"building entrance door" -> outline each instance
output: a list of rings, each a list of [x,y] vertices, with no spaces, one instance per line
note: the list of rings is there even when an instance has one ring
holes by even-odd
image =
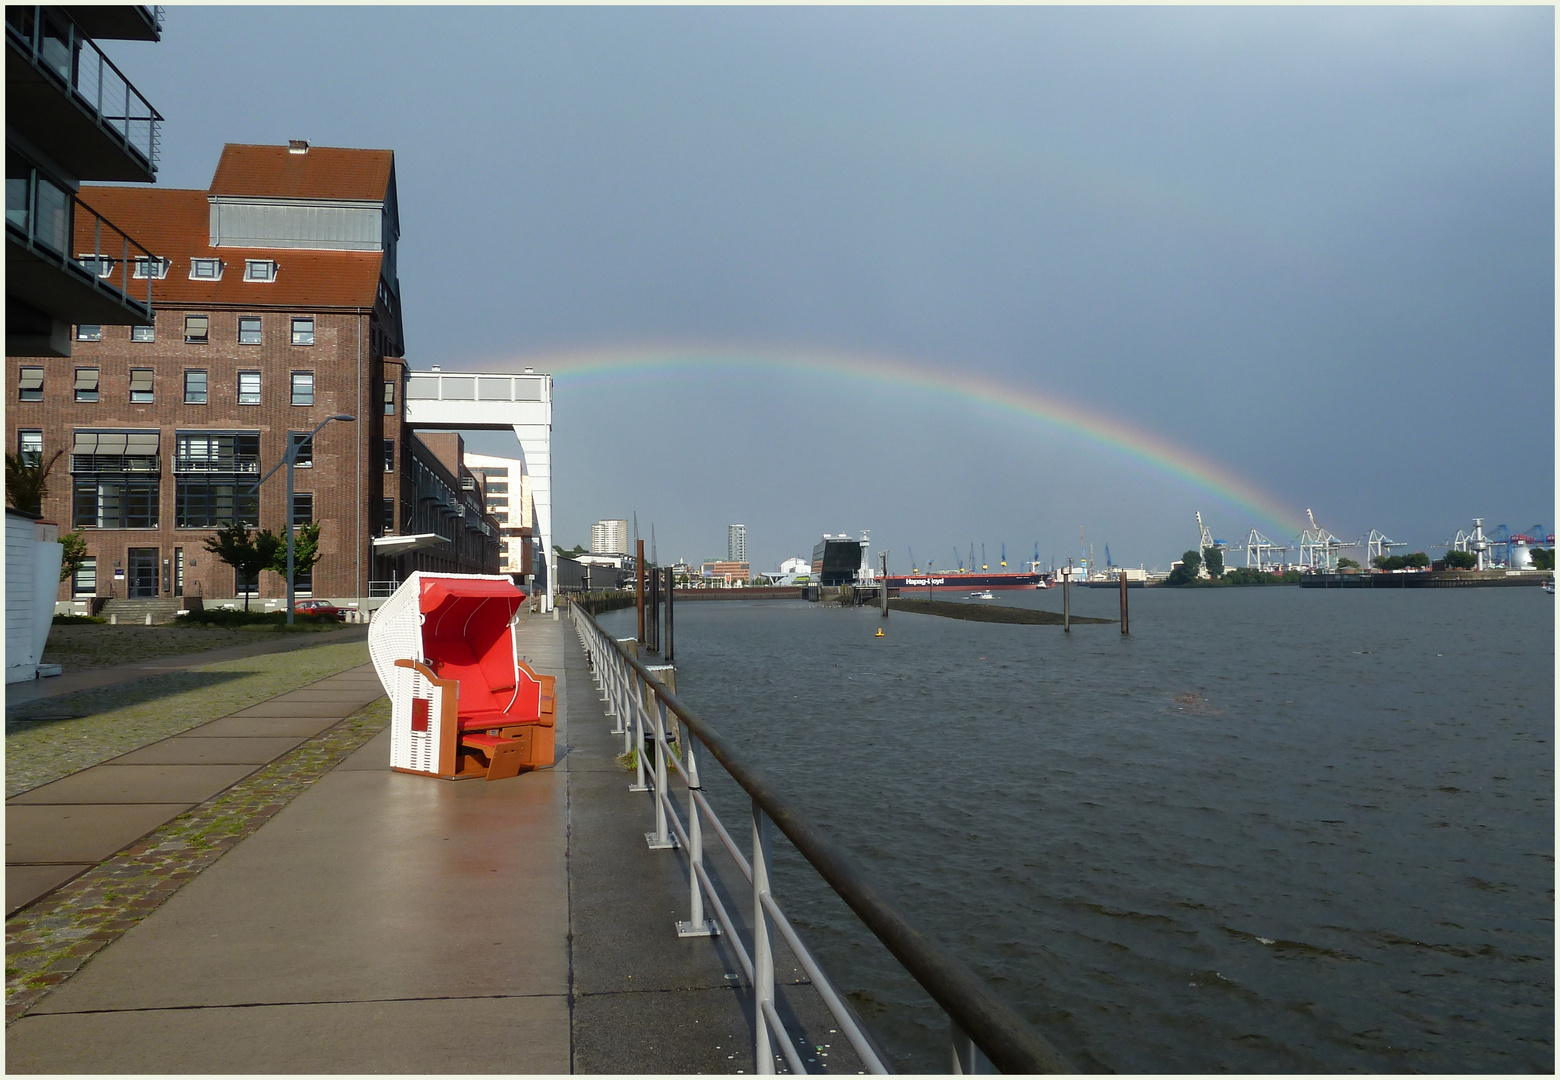
[[[180,597],[184,596],[184,549],[177,546],[174,550],[173,567],[173,596]]]
[[[158,548],[131,548],[128,552],[128,598],[157,598],[159,591],[159,564],[160,552]]]

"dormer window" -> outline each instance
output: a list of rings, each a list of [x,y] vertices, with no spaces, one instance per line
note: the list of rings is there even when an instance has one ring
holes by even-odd
[[[149,277],[155,279],[162,279],[166,277],[170,262],[168,259],[156,257],[137,257],[134,261],[134,278],[145,279]]]
[[[218,259],[196,258],[191,261],[190,279],[195,280],[221,280],[223,267],[222,261]]]
[[[277,272],[277,263],[273,260],[245,260],[245,281],[252,281],[269,282],[275,280]]]
[[[77,261],[84,269],[100,278],[108,278],[113,272],[116,260],[110,257],[94,254],[86,254],[80,256]]]

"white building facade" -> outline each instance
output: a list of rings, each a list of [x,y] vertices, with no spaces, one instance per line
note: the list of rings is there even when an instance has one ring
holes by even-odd
[[[628,523],[626,519],[604,519],[591,525],[591,555],[628,555]]]
[[[462,456],[466,467],[482,480],[485,508],[500,523],[501,537],[500,573],[530,575],[534,572],[531,561],[531,541],[534,535],[534,524],[528,480],[522,460],[467,452]]]

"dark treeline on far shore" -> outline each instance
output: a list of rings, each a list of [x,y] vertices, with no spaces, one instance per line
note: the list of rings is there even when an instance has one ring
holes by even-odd
[[[1268,571],[1242,567],[1225,570],[1222,551],[1210,547],[1201,552],[1190,550],[1183,553],[1182,560],[1175,564],[1163,585],[1175,587],[1210,587],[1299,584],[1303,575],[1299,570]],[[1432,561],[1425,551],[1398,556],[1379,556],[1371,560],[1372,566],[1379,571],[1415,570],[1474,569],[1477,565],[1477,556],[1471,552],[1451,550],[1440,560]],[[1554,571],[1554,548],[1531,548],[1531,569]],[[1356,560],[1345,557],[1338,560],[1337,570],[1361,572],[1364,568]],[[1209,574],[1207,578],[1200,577],[1200,572],[1205,565]]]

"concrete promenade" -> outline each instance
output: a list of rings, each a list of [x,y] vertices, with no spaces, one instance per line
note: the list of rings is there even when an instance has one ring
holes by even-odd
[[[726,939],[678,939],[672,923],[687,916],[687,868],[681,852],[650,851],[643,840],[653,809],[614,758],[619,749],[566,616],[525,622],[520,647],[538,670],[559,674],[557,765],[502,781],[446,782],[388,771],[388,731],[374,736],[187,881],[11,1023],[7,1032],[7,1069],[12,1073],[753,1072],[751,993]],[[92,807],[108,821],[171,808],[175,823],[191,804],[259,767],[248,759],[303,749],[339,729],[330,727],[379,693],[365,666],[12,799],[10,815],[45,807]],[[797,1018],[810,1071],[854,1072],[860,1067],[783,946],[775,957],[785,1016]],[[186,769],[214,770],[200,787],[177,787],[173,778]],[[7,839],[42,834],[11,817]],[[80,855],[99,858],[109,840]]]

